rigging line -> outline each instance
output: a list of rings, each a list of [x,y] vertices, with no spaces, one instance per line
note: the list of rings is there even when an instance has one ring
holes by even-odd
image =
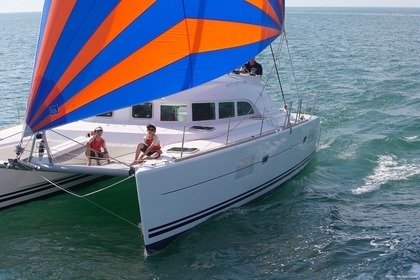
[[[122,180],[111,185],[96,191],[83,195],[79,195],[69,190],[62,187],[50,180],[44,176],[43,176],[36,171],[32,170],[33,172],[54,186],[63,191],[78,198],[84,199],[85,200],[101,209],[130,224],[137,228],[138,228],[138,225],[132,222],[104,207],[94,202],[88,198],[86,197],[93,194],[98,193],[105,190],[110,188],[127,180],[134,176],[134,175],[127,177]]]
[[[268,86],[268,88],[273,89],[273,93],[274,93],[277,95],[279,95],[277,90],[268,83],[271,81],[271,77],[273,76],[273,72],[277,63],[277,62],[279,59],[283,44],[284,38],[284,36],[280,36],[278,41],[276,54],[275,55],[276,60],[273,60],[273,65],[271,65],[269,73],[266,79],[262,79],[263,83],[263,90],[265,90]],[[262,91],[260,94],[261,95]]]
[[[286,43],[287,48],[290,62],[291,64],[292,70],[294,81],[294,83],[296,87],[296,90],[299,97],[300,95],[300,93],[298,88],[297,81],[295,73],[295,70],[289,46],[288,41],[286,34],[286,30],[284,28],[284,36]]]
[[[284,36],[280,36],[275,57],[277,58],[273,61],[273,65],[270,68],[269,74],[267,76],[268,78],[263,80],[264,83],[263,88],[264,89],[268,87],[273,89],[273,92],[277,94],[278,96],[278,91],[273,88],[269,83],[270,80],[273,75],[273,72],[275,68],[275,65],[279,59],[282,49],[284,42]],[[274,42],[273,43],[274,45]]]
[[[270,44],[270,48],[274,63],[274,65],[276,72],[279,84],[281,91],[282,97],[284,104],[285,108],[287,107],[285,99],[283,90],[279,74],[277,65],[276,60],[274,54],[273,47],[272,49],[272,44]]]
[[[17,134],[22,134],[22,131],[19,131],[19,132],[6,136],[8,137],[2,138],[1,137],[1,141],[5,140],[14,136],[19,135]]]
[[[62,137],[67,139],[68,140],[72,141],[82,146],[86,146],[80,142],[77,141],[67,136],[52,129],[49,131],[53,132],[58,135]]]
[[[80,195],[69,190],[60,186],[47,178],[44,176],[38,173],[34,170],[32,171],[36,173],[36,174],[54,186],[58,188],[63,191],[68,193],[79,198],[85,198],[91,195],[101,192],[117,185],[129,179],[135,175],[133,175],[129,176],[115,183],[103,188],[83,195]]]

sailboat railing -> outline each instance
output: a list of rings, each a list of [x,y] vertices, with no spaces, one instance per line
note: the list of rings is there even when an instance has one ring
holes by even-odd
[[[295,121],[295,125],[297,123],[300,118],[300,117],[302,113],[302,99],[299,99],[298,101],[298,105],[296,113]]]
[[[230,129],[231,121],[231,117],[229,117],[228,128],[227,130],[226,143],[224,144],[228,145],[229,141]]]
[[[183,155],[185,141],[185,137],[186,127],[184,126],[183,130],[183,134],[181,148],[181,152],[180,156],[182,159]]]
[[[291,125],[290,120],[291,113],[292,109],[292,102],[289,102],[287,106],[285,107],[287,107],[287,111],[285,112],[287,112],[283,126],[284,129],[286,129]]]
[[[262,135],[264,122],[266,109],[264,109],[263,112],[261,123],[260,131],[259,135]]]

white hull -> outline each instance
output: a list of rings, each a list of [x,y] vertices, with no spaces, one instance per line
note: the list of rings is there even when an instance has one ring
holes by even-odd
[[[0,169],[2,175],[2,179],[0,191],[0,209],[31,200],[60,192],[60,189],[51,184],[42,177],[44,177],[63,188],[67,189],[82,186],[87,186],[93,181],[97,182],[102,176],[98,175],[78,174],[73,174],[58,172],[41,172],[36,173],[26,170],[4,169]]]
[[[307,164],[315,152],[319,134],[319,119],[315,118],[290,130],[282,130],[246,142],[239,145],[231,145],[208,154],[175,163],[147,172],[137,172],[136,176],[143,232],[147,251],[157,250],[165,246],[171,239],[201,223],[213,216],[231,208],[240,206],[250,202],[274,190],[302,170]]]

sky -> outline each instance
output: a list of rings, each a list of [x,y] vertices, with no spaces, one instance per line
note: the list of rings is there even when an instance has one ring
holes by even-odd
[[[317,7],[315,6],[324,7],[420,7],[420,0],[351,0],[286,0],[286,6],[291,7]],[[24,12],[41,11],[42,9],[44,0],[0,0],[0,12]]]

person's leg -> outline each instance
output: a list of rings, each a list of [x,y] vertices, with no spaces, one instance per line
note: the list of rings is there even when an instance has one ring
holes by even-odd
[[[140,155],[141,150],[142,150],[144,145],[141,143],[140,142],[137,146],[135,155],[135,159],[134,159],[135,161],[138,160],[138,159]]]
[[[96,159],[98,167],[99,166],[101,165],[101,159],[104,159],[105,157],[104,153],[100,152],[97,153],[98,155]]]
[[[134,160],[132,164],[131,165],[139,164],[141,160],[140,156],[140,152],[144,149],[145,145],[143,143],[139,143],[137,146]]]
[[[87,148],[85,153],[88,158],[88,162],[87,165],[89,166],[91,165],[92,157],[94,157],[94,153],[91,149],[89,154],[88,156]]]

